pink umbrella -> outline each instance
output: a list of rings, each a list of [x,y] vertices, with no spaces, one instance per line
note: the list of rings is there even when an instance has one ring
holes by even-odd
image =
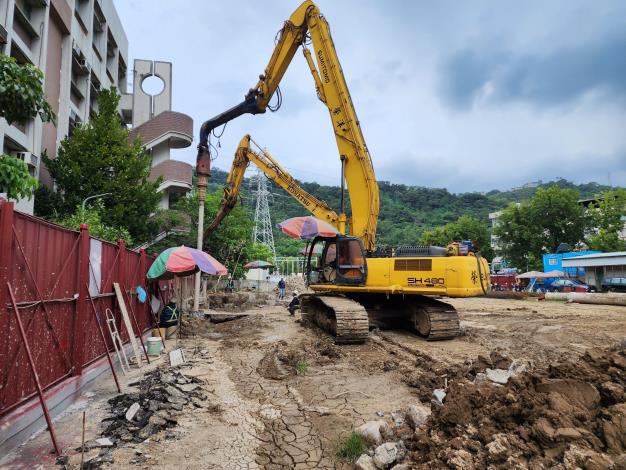
[[[305,217],[294,217],[277,224],[277,228],[290,237],[298,239],[311,239],[317,236],[328,237],[333,237],[338,235],[338,230],[333,226],[326,222],[311,216],[307,216]]]
[[[152,264],[147,274],[148,280],[163,279],[170,279],[176,276],[185,276],[193,274],[200,271],[213,275],[223,275],[227,274],[227,268],[209,254],[193,248],[184,246],[169,248],[163,251]]]

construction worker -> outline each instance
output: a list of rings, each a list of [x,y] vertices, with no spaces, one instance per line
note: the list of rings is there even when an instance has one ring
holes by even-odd
[[[295,314],[295,310],[300,307],[300,302],[298,296],[298,292],[294,291],[292,295],[293,295],[292,299],[289,304],[288,307],[288,311],[290,312],[290,316],[294,316]]]
[[[166,306],[165,306],[160,315],[159,328],[166,328],[165,338],[171,338],[177,331],[180,313],[181,313],[179,308],[177,305],[177,297],[172,297]]]
[[[285,295],[286,282],[285,284],[284,278],[281,278],[278,283],[278,298],[279,300],[283,300]]]

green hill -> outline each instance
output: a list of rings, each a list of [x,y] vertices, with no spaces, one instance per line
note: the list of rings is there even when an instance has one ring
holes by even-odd
[[[378,229],[378,245],[416,244],[424,230],[454,221],[461,215],[470,215],[484,220],[488,220],[488,214],[506,207],[510,202],[518,202],[532,197],[538,188],[554,185],[579,191],[581,198],[588,198],[611,187],[595,183],[575,184],[563,179],[539,184],[535,187],[519,188],[507,191],[492,190],[487,193],[466,193],[454,194],[445,189],[410,186],[383,181],[379,181],[381,204]],[[269,187],[272,194],[270,201],[271,218],[274,224],[290,217],[308,215],[307,211],[284,191],[270,181]],[[301,186],[308,192],[325,201],[338,212],[340,204],[340,188],[336,186],[324,186],[316,183],[300,182]],[[297,243],[275,230],[274,236],[277,254],[287,256],[294,255],[301,244]],[[246,178],[242,188],[242,203],[254,212],[255,196],[255,186]],[[209,186],[210,191],[221,190],[226,180],[227,172],[213,168]]]

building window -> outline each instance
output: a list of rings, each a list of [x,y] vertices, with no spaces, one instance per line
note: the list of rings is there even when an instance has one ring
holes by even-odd
[[[93,25],[92,32],[93,36],[92,41],[92,47],[94,51],[101,61],[103,60],[104,54],[106,23],[104,15],[100,9],[97,3],[94,6]]]
[[[74,15],[78,21],[79,24],[85,33],[87,33],[87,26],[85,22],[85,18],[87,17],[87,11],[89,0],[75,0],[74,9]]]

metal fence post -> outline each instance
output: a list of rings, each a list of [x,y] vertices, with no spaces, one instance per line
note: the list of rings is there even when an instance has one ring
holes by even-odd
[[[140,274],[139,285],[143,286],[147,293],[146,300],[143,305],[143,313],[144,319],[148,319],[148,323],[151,327],[152,322],[151,319],[151,311],[149,308],[150,297],[146,283],[147,265],[147,257],[145,249],[141,248],[139,254],[140,252],[140,266],[139,270]]]
[[[80,376],[85,360],[85,332],[87,328],[88,315],[87,312],[88,307],[87,302],[87,297],[89,281],[90,239],[88,225],[83,223],[80,228],[78,280],[78,297],[75,304],[74,329],[74,342],[73,359],[75,374]]]
[[[118,252],[117,256],[118,260],[117,268],[115,272],[114,280],[111,282],[117,282],[120,286],[124,286],[126,281],[127,271],[127,266],[126,247],[124,239],[118,239]],[[121,310],[120,314],[117,318],[120,323],[121,321]],[[114,292],[113,287],[113,283],[111,283],[112,292]],[[120,334],[123,335],[124,328],[120,332]],[[130,337],[126,339],[130,341]],[[125,341],[123,337],[122,335],[122,340]],[[115,307],[115,300],[113,304]]]
[[[12,229],[13,225],[14,206],[14,202],[0,202],[0,286],[5,286],[10,280],[11,267],[13,263],[13,251],[12,247],[13,237],[13,233]],[[0,364],[6,365],[8,360],[9,346],[8,334],[10,318],[8,314],[8,307],[9,299],[8,292],[5,288],[0,288],[0,331],[3,331],[5,336],[0,349]],[[11,370],[7,367],[1,367],[2,371],[0,377],[1,383],[5,383],[6,375]],[[1,394],[4,396],[4,389]]]

